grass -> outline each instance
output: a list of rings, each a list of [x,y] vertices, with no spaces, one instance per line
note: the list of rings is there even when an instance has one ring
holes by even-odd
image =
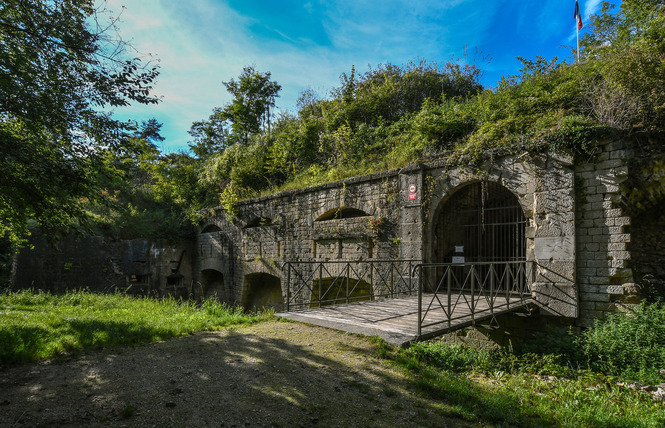
[[[199,304],[171,299],[139,298],[121,294],[103,295],[80,291],[59,295],[30,291],[0,292],[0,364],[14,364],[74,354],[87,350],[118,347],[161,340],[200,331],[209,331],[236,324],[248,324],[272,318],[271,312],[246,313],[240,308],[233,308],[214,300],[206,300]]]
[[[476,350],[438,342],[417,343],[408,349],[395,350],[377,340],[378,355],[389,359],[414,376],[413,386],[416,392],[425,397],[440,400],[440,414],[450,417],[460,417],[469,421],[502,426],[623,427],[656,427],[665,426],[665,403],[652,401],[651,395],[617,386],[615,378],[593,372],[586,368],[572,367],[567,360],[558,355],[528,353],[520,355],[507,350],[491,351]]]
[[[438,401],[437,412],[443,416],[461,418],[473,422],[503,426],[620,427],[665,427],[665,403],[652,401],[649,394],[617,386],[617,381],[623,379],[599,373],[594,360],[575,364],[563,354],[477,350],[439,342],[417,343],[407,349],[394,349],[379,339],[374,339],[377,356],[388,360],[412,374],[415,393]],[[272,318],[271,312],[245,313],[239,308],[232,308],[211,299],[198,304],[168,299],[138,298],[121,294],[102,295],[79,291],[58,295],[28,291],[0,293],[0,364],[12,364],[68,355],[91,349],[114,348],[160,340],[200,331],[213,330],[232,325],[258,322]],[[617,331],[626,332],[625,319],[604,324],[603,330],[590,330],[586,340],[593,341],[607,329],[614,338]],[[351,378],[343,382],[349,387],[365,393],[368,386]],[[651,311],[662,308],[640,307],[628,319],[634,323],[645,323],[639,312],[645,308]],[[386,385],[383,391],[388,398],[396,393]],[[128,418],[135,410],[128,406],[122,414]],[[658,343],[659,334],[652,333],[649,343]],[[546,349],[557,348],[548,342]],[[613,341],[611,351],[617,349]],[[566,344],[558,339],[559,345]]]

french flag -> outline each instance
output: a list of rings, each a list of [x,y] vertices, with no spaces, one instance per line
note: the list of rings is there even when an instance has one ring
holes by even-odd
[[[576,0],[575,8],[574,17],[577,22],[577,30],[579,30],[583,28],[583,25],[581,15],[579,9],[578,1]]]

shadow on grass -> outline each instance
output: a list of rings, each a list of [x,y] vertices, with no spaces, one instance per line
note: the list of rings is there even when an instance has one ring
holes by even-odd
[[[388,370],[376,347],[365,339],[312,327],[297,327],[310,337],[288,336],[290,323],[264,323],[253,327],[249,333],[241,329],[218,333],[202,333],[148,345],[89,354],[57,363],[11,367],[4,370],[5,379],[0,390],[0,403],[5,403],[3,410],[13,424],[24,425],[77,423],[82,424],[118,423],[126,420],[130,425],[189,426],[209,425],[264,426],[313,426],[319,424],[331,426],[463,426],[481,423],[523,425],[534,425],[534,420],[520,411],[519,404],[508,397],[496,398],[463,381],[440,384],[435,390],[424,389],[421,382],[394,370]],[[68,324],[72,331],[78,331],[81,342],[96,346],[95,338],[89,331],[102,328],[130,342],[164,333],[157,329],[141,331],[121,323],[102,323],[98,326],[88,322]],[[262,328],[286,330],[280,334],[262,334]],[[435,399],[421,398],[414,390],[419,390]],[[321,341],[318,336],[332,338]]]
[[[49,341],[49,332],[45,329],[37,327],[27,327],[13,326],[12,332],[6,329],[0,329],[0,364],[13,364],[26,362],[35,360],[35,355],[41,350],[45,349],[46,345]]]
[[[178,331],[167,326],[162,328],[127,322],[87,320],[72,320],[63,321],[53,325],[51,330],[38,327],[24,327],[12,325],[11,331],[6,328],[0,330],[0,364],[18,364],[46,358],[59,358],[65,355],[74,355],[80,352],[104,348],[114,348],[166,339],[178,335]]]

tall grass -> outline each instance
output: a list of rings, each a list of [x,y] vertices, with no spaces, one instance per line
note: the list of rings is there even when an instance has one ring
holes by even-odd
[[[25,362],[77,353],[84,350],[111,348],[159,340],[200,331],[209,331],[235,324],[246,324],[268,319],[273,315],[269,312],[247,314],[240,308],[233,308],[212,299],[199,303],[169,299],[139,298],[121,294],[104,295],[80,291],[76,291],[61,295],[29,291],[9,292],[0,293],[0,364]]]
[[[382,353],[390,356],[399,365],[415,375],[414,388],[422,395],[440,400],[442,412],[449,416],[459,417],[472,421],[502,426],[629,427],[656,427],[665,426],[665,403],[652,401],[651,395],[620,387],[614,378],[582,368],[571,366],[565,356],[552,354],[517,354],[507,350],[484,351],[437,342],[415,344],[408,349]]]
[[[605,322],[596,322],[593,328],[586,331],[581,342],[588,357],[591,367],[596,370],[621,379],[653,384],[663,382],[665,378],[659,371],[665,370],[665,306],[659,303],[653,304],[642,303],[625,313],[612,313]]]
[[[624,313],[616,313],[577,336],[568,331],[552,331],[516,348],[487,351],[439,342],[417,343],[405,350],[386,350],[385,345],[379,347],[379,355],[391,357],[399,365],[415,374],[415,388],[423,395],[440,399],[447,414],[485,423],[514,426],[621,427],[649,426],[656,427],[665,426],[665,402],[653,400],[650,394],[619,386],[618,381],[639,381],[643,383],[658,384],[665,381],[665,376],[659,372],[665,367],[665,306],[641,304]]]

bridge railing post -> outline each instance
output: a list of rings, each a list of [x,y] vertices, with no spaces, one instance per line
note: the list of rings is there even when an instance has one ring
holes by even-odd
[[[321,296],[322,286],[322,280],[323,266],[321,263],[319,266],[318,291],[318,307],[321,307],[322,295]]]
[[[511,284],[513,283],[513,277],[511,268],[510,264],[507,263],[505,269],[505,273],[504,277],[507,282],[505,285],[506,292],[505,290],[507,308],[510,308],[510,306]]]
[[[291,265],[287,263],[287,270],[286,291],[287,296],[286,301],[286,311],[288,312],[290,311],[291,297],[291,283],[290,279],[291,275]]]
[[[420,338],[422,334],[422,325],[424,321],[422,317],[422,303],[423,285],[423,281],[422,266],[416,265],[413,269],[412,276],[415,276],[415,274],[419,269],[418,280],[418,317],[417,334],[417,338]]]
[[[345,286],[346,290],[346,303],[348,304],[350,300],[349,291],[349,283],[350,269],[350,265],[351,264],[347,263],[346,268]]]
[[[490,306],[491,314],[494,315],[494,311],[495,291],[495,272],[494,263],[493,263],[489,265],[490,285]]]
[[[475,281],[476,277],[475,272],[475,265],[471,265],[470,278],[470,283],[471,305],[471,314],[472,326],[475,326],[475,308],[476,304],[475,289]]]
[[[447,309],[448,327],[451,327],[451,323],[452,313],[451,314],[452,304],[451,302],[452,298],[452,279],[451,277],[452,273],[452,269],[449,265],[445,271],[447,286]]]

